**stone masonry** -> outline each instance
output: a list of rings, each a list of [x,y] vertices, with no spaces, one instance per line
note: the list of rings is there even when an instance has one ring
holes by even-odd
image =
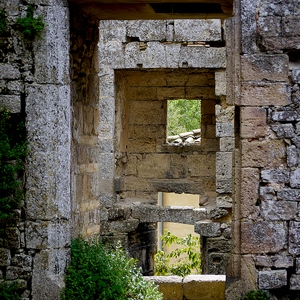
[[[239,300],[246,291],[258,288],[271,291],[278,299],[296,298],[300,291],[300,225],[299,210],[300,188],[300,122],[300,39],[299,35],[300,5],[298,0],[236,0],[232,18],[225,20],[210,19],[179,20],[175,19],[119,21],[123,17],[116,14],[113,22],[92,17],[75,5],[76,0],[0,0],[0,10],[4,9],[8,28],[0,37],[0,104],[26,121],[27,137],[30,149],[26,162],[26,195],[23,206],[16,212],[16,220],[1,225],[0,248],[0,280],[20,280],[23,287],[23,299],[59,299],[69,255],[70,239],[80,234],[88,238],[99,233],[112,242],[120,238],[131,255],[138,259],[146,275],[153,274],[153,256],[156,250],[156,223],[169,221],[194,225],[195,232],[201,235],[203,274],[226,274],[227,284],[226,299]],[[167,101],[179,98],[202,100],[201,143],[171,145],[166,138]],[[25,15],[28,3],[35,5],[35,15],[42,15],[46,24],[41,39],[26,40],[15,25],[17,18]],[[200,208],[184,207],[161,207],[157,205],[157,193],[168,192],[199,194]]]

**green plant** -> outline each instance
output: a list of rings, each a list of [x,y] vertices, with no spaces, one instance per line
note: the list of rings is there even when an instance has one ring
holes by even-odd
[[[0,111],[0,220],[9,218],[13,216],[12,209],[18,208],[23,197],[22,182],[21,177],[23,173],[23,161],[27,153],[27,143],[25,139],[25,127],[23,122],[19,120],[20,116],[16,114],[11,114],[6,110]]]
[[[271,297],[268,292],[261,290],[253,290],[249,291],[244,295],[243,300],[269,300]]]
[[[17,26],[27,39],[32,39],[36,36],[40,38],[41,37],[41,33],[44,28],[45,24],[44,24],[42,16],[38,16],[37,18],[34,18],[34,7],[30,4],[27,8],[27,13],[26,17],[17,19]]]
[[[134,259],[128,257],[119,245],[114,249],[109,249],[98,239],[88,242],[81,237],[72,241],[71,246],[71,261],[68,267],[66,277],[66,286],[62,295],[62,299],[69,300],[90,300],[94,299],[109,300],[122,300],[126,299],[131,300],[162,300],[162,296],[154,284],[143,279],[140,268],[138,268]]]
[[[184,238],[180,238],[166,230],[165,230],[163,235],[161,236],[162,242],[162,247],[174,245],[178,245],[175,250],[173,250],[168,254],[164,251],[159,249],[154,258],[155,262],[155,275],[172,275],[185,276],[191,274],[201,274],[201,265],[200,242],[200,238],[193,236],[189,234]],[[171,263],[172,258],[176,259],[176,263]]]
[[[6,32],[7,30],[7,20],[6,16],[5,11],[3,8],[0,12],[0,34],[2,34]]]
[[[168,115],[167,135],[176,135],[185,132],[200,128],[201,120],[201,100],[193,100],[180,99],[176,100],[168,100],[168,108],[167,117]]]
[[[20,300],[21,298],[21,296],[19,294],[19,284],[16,282],[11,282],[3,281],[0,285],[0,299],[7,300]]]

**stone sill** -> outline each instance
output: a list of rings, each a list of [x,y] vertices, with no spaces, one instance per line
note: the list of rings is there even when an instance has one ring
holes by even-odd
[[[211,299],[225,300],[225,295],[226,275],[189,275],[185,277],[175,276],[145,276],[144,278],[153,282],[158,285],[159,291],[163,293],[164,297],[163,300],[184,300],[182,299],[191,300],[213,300]]]

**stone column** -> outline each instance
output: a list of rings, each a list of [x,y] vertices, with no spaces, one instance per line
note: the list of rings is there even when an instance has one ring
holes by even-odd
[[[28,134],[29,152],[27,160],[26,211],[25,238],[26,247],[35,253],[33,259],[32,299],[59,299],[69,253],[70,233],[70,101],[69,46],[69,18],[67,1],[59,0],[47,5],[49,1],[43,5],[37,7],[36,14],[42,15],[46,25],[42,35],[42,39],[33,41],[33,50],[34,70],[32,82],[26,84],[26,126]]]

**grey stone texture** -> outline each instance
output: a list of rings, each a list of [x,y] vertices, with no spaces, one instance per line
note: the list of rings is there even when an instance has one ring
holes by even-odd
[[[285,270],[272,270],[268,271],[260,271],[258,277],[259,283],[258,285],[260,289],[276,289],[287,285],[287,271]]]

